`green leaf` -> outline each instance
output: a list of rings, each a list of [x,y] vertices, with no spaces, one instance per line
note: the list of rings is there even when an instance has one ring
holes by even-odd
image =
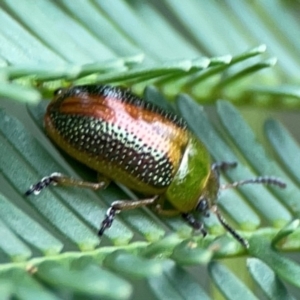
[[[253,236],[250,241],[251,242],[251,246],[249,251],[251,255],[258,258],[267,264],[271,268],[272,268],[279,277],[296,286],[296,287],[300,287],[299,279],[300,273],[300,266],[295,262],[285,257],[270,247],[270,244],[262,237],[257,236]]]
[[[26,299],[30,300],[30,299],[53,300],[58,300],[59,298],[53,293],[47,289],[40,283],[34,279],[31,275],[24,270],[16,268],[12,269],[5,273],[1,272],[0,275],[2,286],[2,289],[0,286],[1,295],[2,299],[9,299],[5,297],[5,286],[3,286],[5,284],[5,280],[10,279],[11,288],[12,294],[16,296],[21,299]]]
[[[25,102],[33,103],[37,103],[40,98],[40,93],[34,89],[32,88],[24,87],[14,84],[9,84],[0,82],[0,94],[4,97],[15,99]]]
[[[280,108],[294,109],[299,107],[299,72],[298,5],[297,1],[197,1],[193,0],[133,1],[118,0],[112,1],[52,1],[46,0],[21,2],[17,0],[4,0],[0,9],[0,229],[2,236],[0,247],[0,299],[91,299],[98,298],[123,299],[150,297],[160,299],[214,299],[209,288],[214,280],[225,297],[253,298],[252,283],[247,281],[241,269],[235,276],[220,264],[211,264],[212,281],[203,266],[215,258],[233,257],[232,262],[236,264],[236,256],[248,254],[262,260],[248,260],[250,272],[268,298],[289,298],[290,292],[299,299],[298,264],[282,255],[281,251],[300,251],[299,210],[299,193],[298,142],[277,121],[267,121],[265,129],[272,148],[266,149],[239,113],[228,101],[240,105],[247,104],[258,111],[259,107]],[[206,145],[214,160],[234,160],[239,162],[239,167],[221,175],[221,184],[266,174],[281,177],[287,182],[287,189],[281,191],[276,187],[246,186],[239,189],[222,191],[218,203],[230,225],[249,241],[250,249],[246,250],[225,231],[215,217],[205,218],[204,223],[209,232],[208,237],[193,234],[181,218],[168,218],[157,216],[145,209],[121,213],[100,242],[96,233],[110,203],[119,199],[137,199],[136,195],[114,183],[106,191],[94,192],[80,189],[53,187],[36,196],[23,197],[25,191],[44,176],[57,171],[76,177],[92,181],[97,180],[93,173],[53,147],[44,135],[42,121],[46,103],[25,110],[22,102],[37,103],[43,98],[51,98],[55,89],[73,84],[116,83],[131,87],[134,92],[142,95],[146,87],[144,97],[171,111],[179,110],[197,136]],[[219,99],[227,99],[218,103],[216,107],[199,107],[193,100],[212,105]],[[172,102],[180,94],[176,106]],[[271,158],[274,152],[279,161]]]
[[[197,243],[191,240],[188,240],[181,243],[177,246],[175,247],[171,256],[172,259],[176,262],[181,265],[188,265],[203,264],[208,263],[211,259],[213,255],[213,251],[209,249],[202,248],[197,245]]]
[[[282,243],[286,243],[287,242],[283,240],[285,239],[291,234],[296,231],[299,227],[300,221],[299,219],[296,219],[289,223],[280,230],[273,239],[272,241],[272,245],[275,246],[278,244]]]
[[[300,150],[300,148],[296,141],[282,125],[274,120],[268,120],[265,124],[265,130],[267,137],[272,145],[277,154],[281,160],[284,164],[286,169],[295,177],[298,183],[300,182],[300,175],[297,167],[300,163],[300,159],[298,154]]]
[[[287,183],[287,189],[281,189],[272,186],[272,191],[298,215],[300,211],[300,203],[298,200],[298,187],[291,181],[287,181],[285,173],[268,157],[264,149],[257,141],[255,135],[249,126],[243,121],[241,116],[237,110],[233,106],[228,103],[223,101],[218,104],[220,118],[225,128],[239,150],[242,151],[245,157],[254,169],[258,171],[261,174],[265,173],[273,176],[277,176],[288,182]],[[273,221],[277,223],[284,222],[285,217],[278,217]],[[283,206],[280,212],[281,216],[286,215],[286,220],[288,220],[287,211],[285,214]],[[269,209],[266,207],[266,213],[270,213]],[[287,192],[290,196],[287,197]]]
[[[247,286],[246,286],[228,269],[220,263],[213,262],[209,264],[209,272],[214,282],[219,288],[222,293],[226,299],[234,300],[237,299],[243,299],[252,300],[257,299]]]
[[[138,277],[151,277],[160,275],[162,272],[161,262],[150,260],[146,260],[131,254],[119,250],[114,252],[109,255],[107,255],[103,262],[104,266],[118,272],[118,274],[123,274],[129,276]]]
[[[5,224],[0,221],[0,229],[1,227],[0,234],[0,247],[4,253],[5,253],[10,257],[12,261],[22,261],[26,260],[31,256],[31,252],[29,248],[24,244],[15,236],[13,232],[12,232],[7,228]]]
[[[101,297],[109,297],[113,299],[127,299],[131,293],[131,287],[127,282],[122,279],[117,277],[109,272],[102,269],[93,264],[83,264],[85,266],[68,268],[56,262],[46,262],[39,265],[37,272],[35,274],[38,278],[58,288],[72,290],[76,293],[96,296]]]
[[[163,268],[164,272],[161,276],[148,279],[149,284],[152,289],[153,293],[157,299],[195,299],[195,297],[199,297],[201,299],[208,300],[210,299],[201,287],[190,274],[183,269],[177,266],[174,262],[170,261],[164,261]]]
[[[265,264],[258,259],[252,258],[247,260],[247,266],[256,283],[258,284],[268,298],[274,300],[281,300],[285,299],[288,300],[294,299],[288,292],[282,281],[280,281],[274,272]]]
[[[46,230],[37,222],[36,222],[29,216],[23,212],[11,202],[6,198],[0,194],[0,213],[1,219],[9,225],[9,227],[27,242],[40,251],[46,255],[57,254],[62,250],[63,244]],[[23,248],[21,247],[16,247],[15,249]],[[7,243],[6,239],[2,239],[6,242]],[[25,251],[28,252],[28,250]]]

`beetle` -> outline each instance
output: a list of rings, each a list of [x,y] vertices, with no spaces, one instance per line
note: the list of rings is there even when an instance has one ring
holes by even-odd
[[[63,185],[85,187],[95,189],[103,189],[112,181],[117,181],[131,189],[145,195],[145,199],[134,201],[114,201],[108,210],[99,230],[98,235],[102,236],[105,230],[111,226],[116,215],[122,211],[144,206],[152,206],[157,213],[169,216],[180,215],[193,228],[201,232],[204,237],[207,233],[203,224],[194,217],[195,212],[208,218],[210,210],[215,213],[220,222],[227,231],[247,249],[249,245],[248,241],[241,236],[230,226],[218,210],[217,201],[219,191],[226,188],[235,187],[250,183],[274,184],[284,189],[285,185],[281,180],[270,177],[260,177],[248,180],[244,180],[225,185],[220,184],[219,175],[221,171],[236,167],[236,163],[226,162],[212,163],[210,155],[203,143],[189,130],[184,119],[153,104],[133,94],[128,90],[117,86],[103,85],[82,85],[57,90],[47,109],[44,120],[45,129],[51,140],[71,156],[96,171],[100,174],[98,182],[88,182],[68,177],[59,173],[53,173],[30,187],[25,196],[39,194],[41,190],[50,185]],[[165,209],[163,201],[168,201],[174,209]]]

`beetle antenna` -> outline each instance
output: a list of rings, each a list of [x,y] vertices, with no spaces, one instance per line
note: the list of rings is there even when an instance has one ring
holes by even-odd
[[[232,183],[220,185],[220,189],[225,190],[223,189],[234,188],[247,184],[258,184],[275,185],[281,188],[285,188],[286,186],[286,184],[284,182],[277,178],[271,177],[259,177],[251,179],[238,181]]]
[[[218,219],[224,228],[244,247],[247,249],[249,248],[249,244],[247,240],[245,239],[240,235],[229,225],[225,219],[221,214],[216,205],[214,205],[211,209],[213,213],[215,213]]]
[[[233,168],[237,167],[237,162],[227,162],[223,161],[221,162],[213,163],[211,168],[212,170],[221,171],[226,171]]]

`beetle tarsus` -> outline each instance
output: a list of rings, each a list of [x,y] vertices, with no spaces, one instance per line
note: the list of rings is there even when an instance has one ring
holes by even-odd
[[[184,213],[183,212],[182,216],[185,221],[194,229],[198,231],[200,231],[204,238],[207,234],[207,232],[205,228],[204,227],[203,223],[200,222],[196,220],[192,214]]]
[[[112,224],[115,217],[115,216],[119,211],[114,208],[115,207],[111,207],[107,210],[105,219],[102,221],[101,226],[98,232],[98,236],[100,236],[101,237],[106,229],[110,228]]]
[[[61,174],[59,173],[52,173],[51,175],[43,178],[40,181],[33,185],[31,185],[29,189],[25,192],[25,196],[28,196],[32,194],[37,195],[44,189],[50,185],[52,185],[50,184],[56,185],[59,177],[61,177]]]

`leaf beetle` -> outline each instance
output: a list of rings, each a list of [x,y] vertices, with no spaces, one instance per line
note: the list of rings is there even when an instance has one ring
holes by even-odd
[[[200,231],[204,237],[207,233],[202,223],[194,217],[195,213],[208,217],[210,211],[215,213],[220,222],[227,231],[247,249],[248,241],[238,234],[225,220],[218,209],[216,201],[220,190],[250,183],[272,184],[284,188],[285,184],[281,180],[270,177],[261,177],[236,182],[226,185],[221,185],[219,181],[219,173],[233,167],[238,164],[229,162],[212,163],[210,156],[206,148],[187,127],[186,122],[180,117],[172,113],[168,112],[120,87],[105,85],[83,85],[58,89],[47,109],[44,120],[45,128],[51,140],[71,156],[99,173],[99,182],[95,183],[74,179],[59,173],[54,173],[31,186],[25,195],[38,194],[41,190],[50,185],[67,185],[85,187],[95,189],[103,189],[112,181],[117,181],[131,189],[145,195],[145,199],[134,201],[114,201],[108,209],[98,233],[101,237],[105,230],[111,226],[116,214],[122,211],[144,206],[151,206],[157,213],[169,216],[180,215],[193,228]],[[168,201],[173,208],[166,210],[164,206],[164,201]]]

